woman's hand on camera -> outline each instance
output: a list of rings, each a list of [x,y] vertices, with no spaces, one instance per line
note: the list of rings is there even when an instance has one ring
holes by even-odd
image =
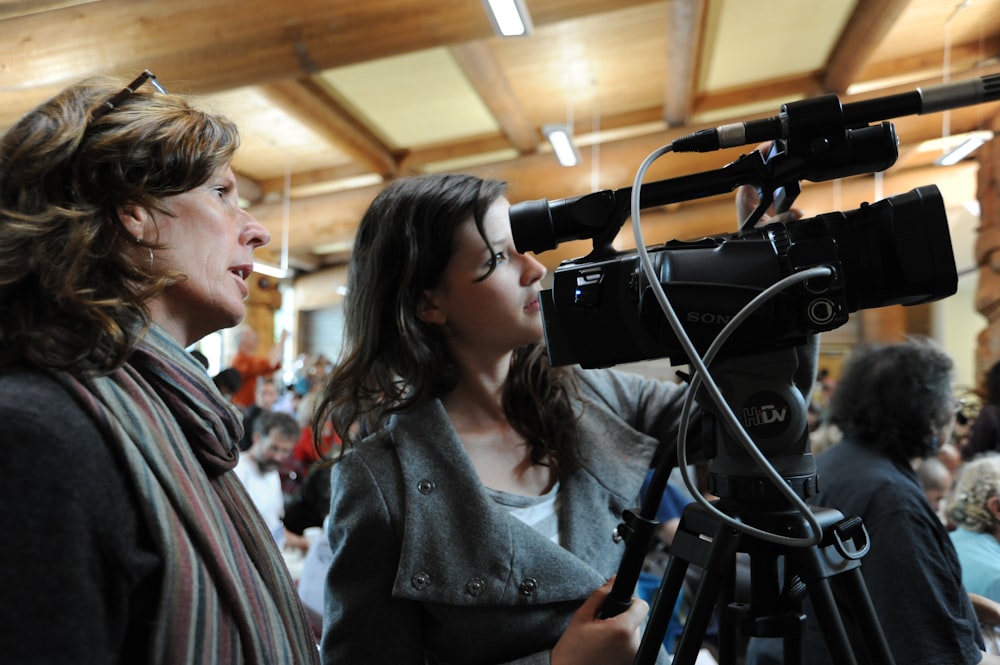
[[[612,587],[613,578],[593,592],[572,617],[570,623],[551,653],[551,665],[630,665],[633,661],[641,640],[642,627],[650,606],[644,601],[635,597],[628,610],[618,615],[604,619],[597,616]]]

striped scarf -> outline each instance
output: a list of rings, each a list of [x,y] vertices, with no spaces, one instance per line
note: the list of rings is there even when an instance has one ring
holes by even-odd
[[[95,420],[114,451],[125,464],[146,523],[164,561],[161,591],[148,662],[152,664],[229,663],[298,665],[319,662],[316,643],[279,550],[238,478],[230,471],[236,465],[243,426],[238,410],[225,401],[200,365],[160,329],[152,327],[125,366],[110,375],[81,381],[67,375],[61,377]]]

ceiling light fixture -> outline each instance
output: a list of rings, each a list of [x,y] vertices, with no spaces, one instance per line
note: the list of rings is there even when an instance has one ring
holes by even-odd
[[[253,262],[253,271],[261,274],[279,279],[283,279],[289,277],[291,273],[291,270],[282,268],[265,263],[257,262]]]
[[[560,164],[565,167],[569,167],[576,166],[580,161],[579,154],[573,142],[571,132],[568,127],[561,125],[546,125],[543,129],[543,133],[547,138],[556,157]]]
[[[501,37],[527,36],[531,33],[532,27],[531,20],[522,0],[483,0],[484,5],[495,33]]]
[[[972,134],[962,142],[935,160],[935,165],[942,166],[949,166],[954,165],[979,148],[988,140],[992,139],[992,133],[988,132],[977,132]]]

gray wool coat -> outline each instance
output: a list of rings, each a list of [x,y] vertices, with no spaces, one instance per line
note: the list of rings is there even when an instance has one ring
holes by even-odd
[[[487,495],[439,400],[393,418],[385,431],[373,435],[350,450],[333,468],[331,509],[327,532],[334,556],[326,582],[323,661],[327,664],[548,664],[550,651],[580,604],[618,569],[625,547],[613,537],[624,509],[638,506],[638,493],[656,447],[675,436],[684,389],[615,370],[580,370],[578,378],[585,401],[579,424],[583,465],[561,480],[558,502],[561,547],[513,517]]]

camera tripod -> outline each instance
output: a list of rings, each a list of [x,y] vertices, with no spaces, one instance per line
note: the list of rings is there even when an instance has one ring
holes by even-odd
[[[859,518],[846,519],[836,510],[815,507],[814,514],[823,528],[823,540],[813,548],[788,547],[766,542],[722,523],[700,504],[692,503],[685,510],[671,547],[671,555],[659,589],[655,597],[635,664],[654,663],[690,563],[703,569],[674,656],[673,665],[693,665],[699,651],[714,609],[718,607],[719,629],[719,663],[726,665],[736,662],[736,630],[748,637],[783,637],[784,665],[801,664],[805,618],[800,609],[807,593],[834,663],[846,665],[894,663],[860,573],[860,559],[867,550],[867,535]],[[757,528],[794,537],[808,537],[810,526],[798,511],[747,510],[721,505],[724,510]],[[748,554],[751,574],[749,603],[734,602],[736,555],[742,552]],[[832,589],[840,583],[860,630],[863,644],[851,644]],[[784,558],[784,585],[779,579],[780,557]]]
[[[736,665],[736,631],[747,637],[783,638],[784,665],[798,665],[802,662],[806,619],[802,609],[807,596],[831,657],[837,665],[891,665],[893,660],[861,575],[861,559],[869,548],[867,533],[859,517],[846,518],[837,510],[806,505],[803,500],[818,493],[816,469],[809,445],[804,391],[798,385],[811,385],[811,376],[800,376],[815,348],[814,344],[726,358],[713,364],[712,375],[728,404],[743,417],[736,427],[743,427],[757,449],[775,468],[777,478],[760,474],[750,450],[739,444],[731,428],[722,427],[725,411],[699,391],[700,410],[695,447],[709,463],[708,490],[719,498],[712,504],[693,503],[684,508],[634,665],[655,663],[690,564],[702,569],[673,659],[674,665],[693,665],[715,610],[719,625],[719,657],[722,665]],[[603,609],[603,617],[626,610],[646,552],[652,542],[656,513],[675,460],[688,464],[676,451],[688,449],[688,437],[682,437],[660,457],[638,513],[627,510],[619,530],[627,545],[617,577]],[[750,567],[749,602],[735,602],[737,554],[746,554]],[[840,612],[843,608],[853,618],[849,631]],[[691,391],[700,390],[696,376]]]

